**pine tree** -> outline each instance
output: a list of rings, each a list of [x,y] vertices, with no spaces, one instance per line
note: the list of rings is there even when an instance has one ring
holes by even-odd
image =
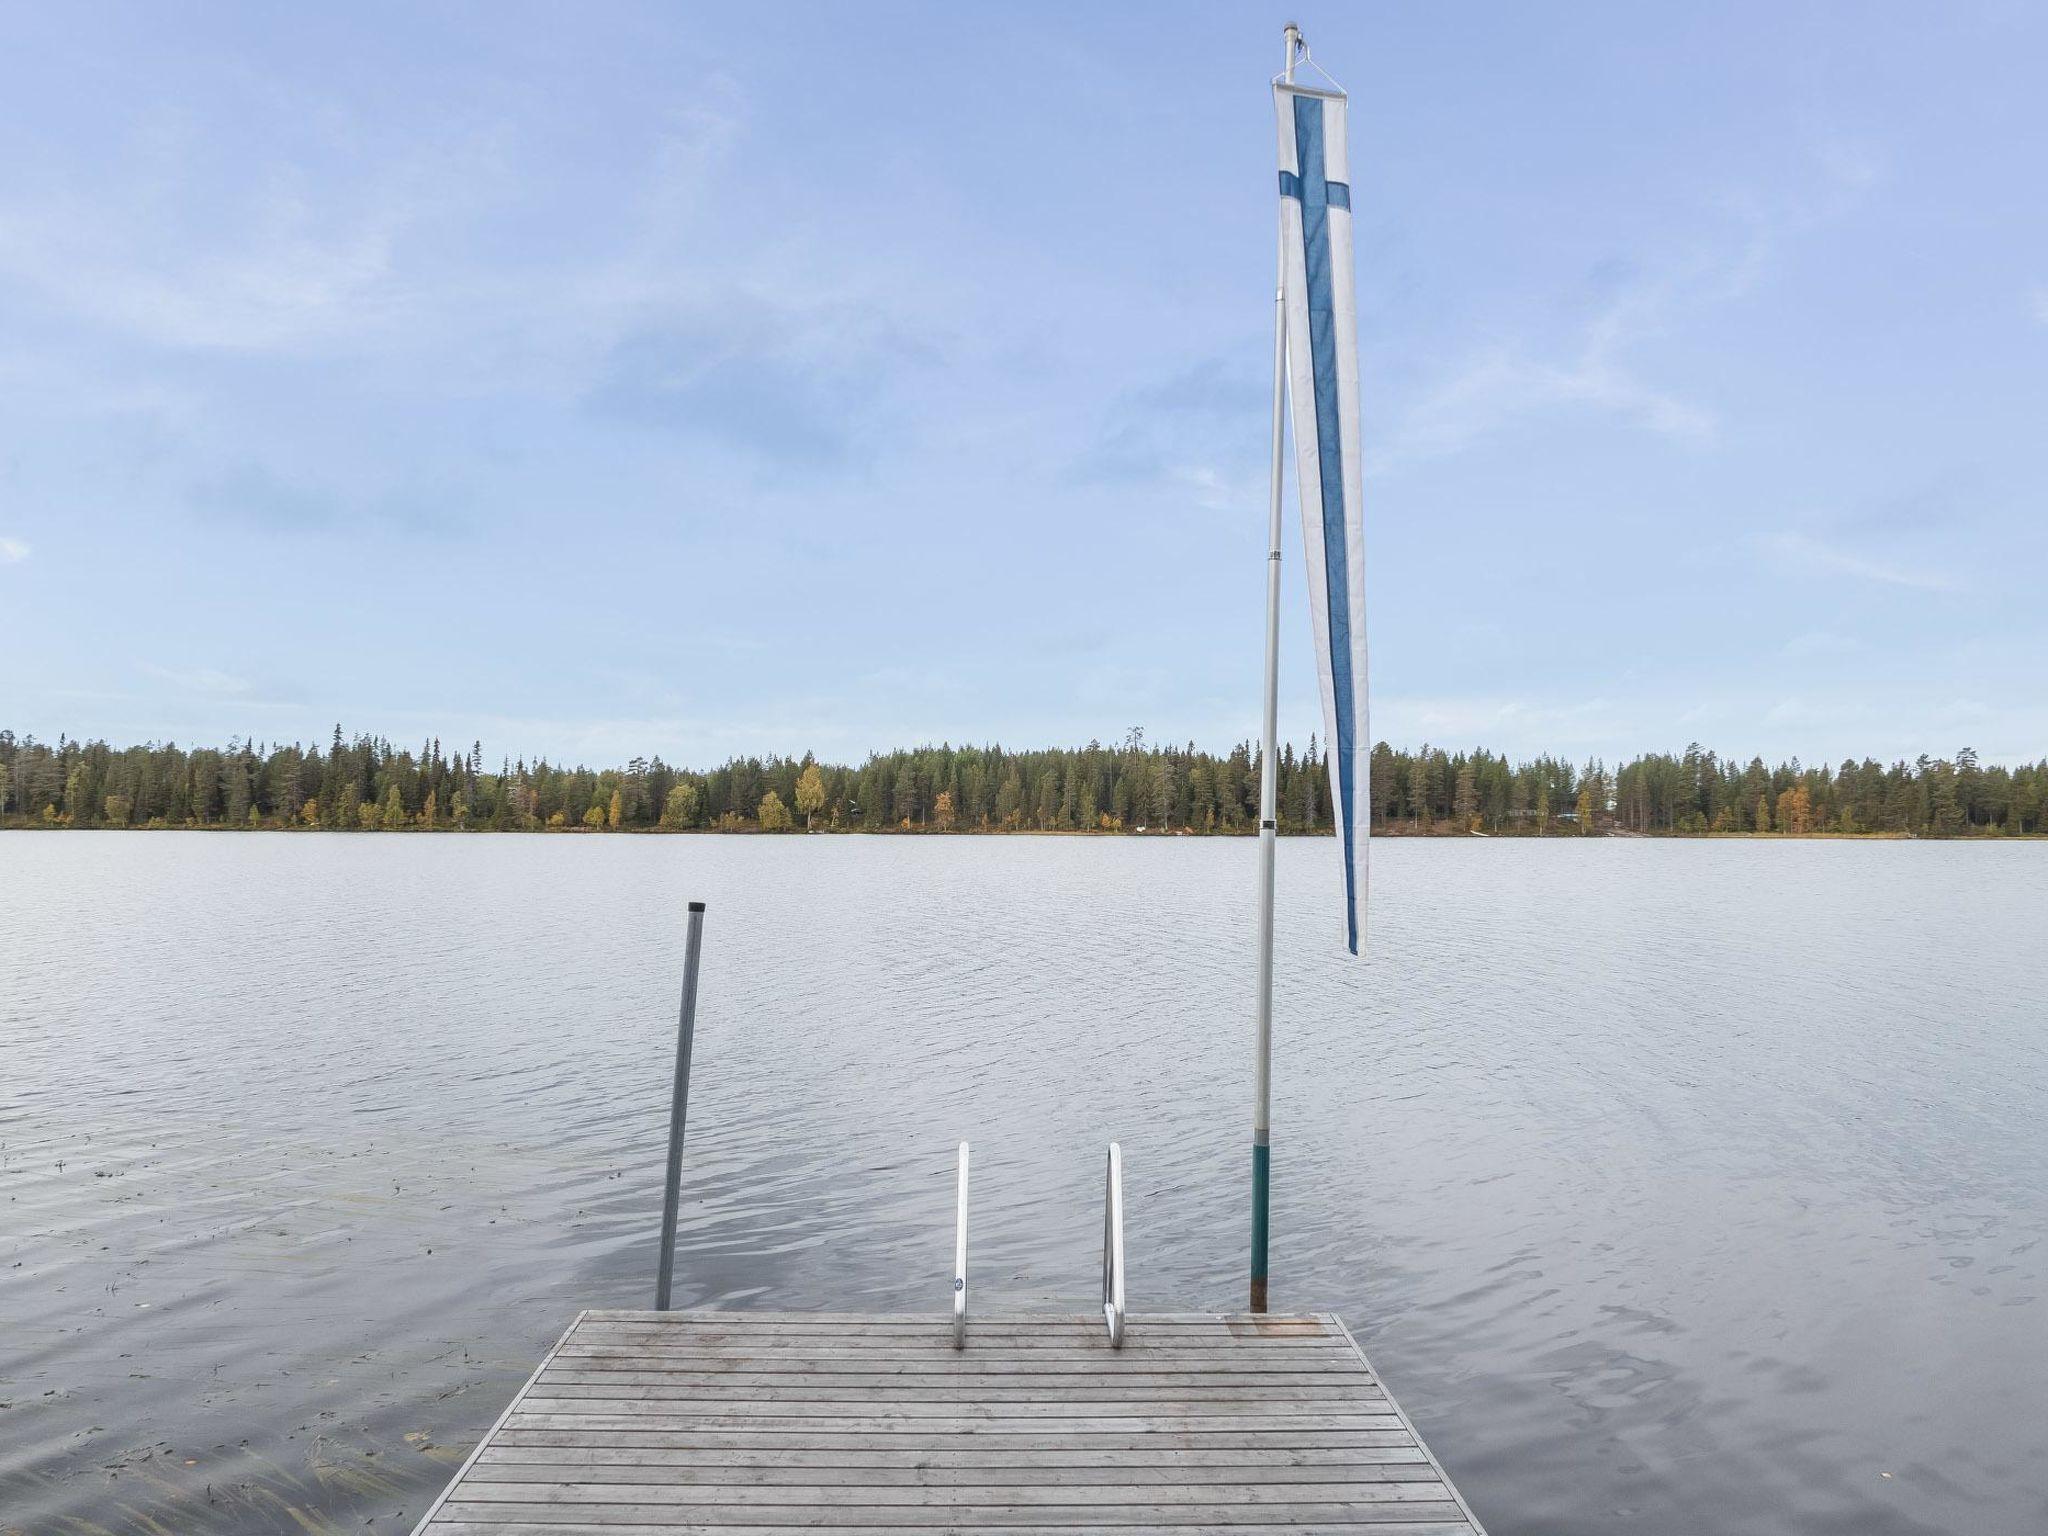
[[[1963,830],[1965,825],[1955,770],[1946,760],[1937,760],[1925,768],[1921,779],[1927,790],[1928,822],[1931,831],[1937,836],[1952,836]]]
[[[224,792],[227,819],[231,825],[238,825],[248,821],[252,806],[252,795],[247,764],[241,753],[236,753],[226,765]]]
[[[1048,770],[1041,774],[1038,802],[1038,824],[1041,830],[1052,830],[1057,824],[1059,804],[1059,788],[1056,776],[1052,771]]]
[[[1152,818],[1155,825],[1164,830],[1176,824],[1177,819],[1175,815],[1176,777],[1173,758],[1162,754],[1156,762],[1152,777]]]
[[[1454,799],[1454,816],[1460,828],[1466,831],[1478,831],[1478,800],[1476,775],[1472,764],[1468,761],[1458,768],[1456,777]]]

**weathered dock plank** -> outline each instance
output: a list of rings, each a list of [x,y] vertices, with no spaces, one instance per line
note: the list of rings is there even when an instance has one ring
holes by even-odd
[[[1113,1530],[1139,1536],[1346,1532],[1354,1536],[1483,1536],[1482,1529],[1336,1318],[1182,1314],[1131,1317],[1124,1349],[1111,1349],[1099,1319],[1006,1314],[974,1320],[965,1350],[954,1349],[949,1320],[856,1314],[587,1311],[572,1324],[416,1528],[415,1536],[773,1536],[840,1530],[1039,1535],[1049,1530]]]

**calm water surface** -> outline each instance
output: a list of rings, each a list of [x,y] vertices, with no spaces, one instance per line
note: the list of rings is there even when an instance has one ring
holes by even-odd
[[[1088,1309],[1097,1287],[1102,1143],[1125,1144],[1132,1308],[1238,1307],[1246,1245],[1253,845],[1248,842],[5,833],[0,848],[0,1532],[404,1532],[578,1307],[650,1303],[683,902],[710,902],[678,1302],[789,1308],[947,1309],[955,1140],[976,1144],[975,1275],[979,1305]],[[2048,851],[2036,845],[1492,842],[1379,844],[1370,959],[1338,957],[1332,844],[1282,844],[1275,1152],[1275,1305],[1341,1310],[1494,1533],[2036,1533],[2048,1527],[2048,965]]]

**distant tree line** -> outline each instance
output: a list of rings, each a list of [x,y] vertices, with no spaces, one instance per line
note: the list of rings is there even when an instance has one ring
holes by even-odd
[[[1372,790],[1375,829],[1501,833],[1627,833],[1651,835],[1757,834],[2014,835],[2048,833],[2048,760],[2015,768],[1982,765],[1973,749],[1961,749],[1952,760],[1921,756],[1911,763],[1845,759],[1837,766],[1804,767],[1797,759],[1771,766],[1754,756],[1746,764],[1690,744],[1682,755],[1645,754],[1611,770],[1596,759],[1579,768],[1548,756],[1519,764],[1483,750],[1454,754],[1424,746],[1418,753],[1396,752],[1382,742],[1373,753]]]
[[[812,757],[739,757],[706,772],[676,768],[655,757],[601,770],[524,759],[486,770],[480,743],[448,751],[434,738],[415,751],[337,728],[326,747],[234,740],[220,748],[185,748],[169,743],[125,747],[61,738],[54,745],[0,730],[0,826],[308,828],[359,831],[464,830],[795,830],[1245,833],[1258,828],[1259,753],[1246,743],[1225,754],[1151,743],[1136,729],[1117,744],[1042,750],[939,746],[874,754],[858,765],[823,764]],[[2048,830],[2048,761],[2013,769],[1982,766],[1973,752],[1885,765],[1870,759],[1814,768],[1723,758],[1692,745],[1682,755],[1648,754],[1614,769],[1545,756],[1516,764],[1493,752],[1397,751],[1383,743],[1373,749],[1369,805],[1376,832],[1517,835],[1772,833],[1882,833],[1933,836],[2038,834]],[[1328,832],[1332,824],[1324,759],[1313,737],[1306,750],[1283,747],[1278,762],[1279,829],[1285,834]]]

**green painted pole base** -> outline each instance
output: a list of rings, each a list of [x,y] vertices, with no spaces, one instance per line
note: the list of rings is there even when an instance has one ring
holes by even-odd
[[[1253,1148],[1253,1189],[1252,1246],[1249,1309],[1255,1313],[1265,1313],[1268,1301],[1268,1216],[1270,1173],[1270,1147],[1262,1132],[1256,1137]]]

